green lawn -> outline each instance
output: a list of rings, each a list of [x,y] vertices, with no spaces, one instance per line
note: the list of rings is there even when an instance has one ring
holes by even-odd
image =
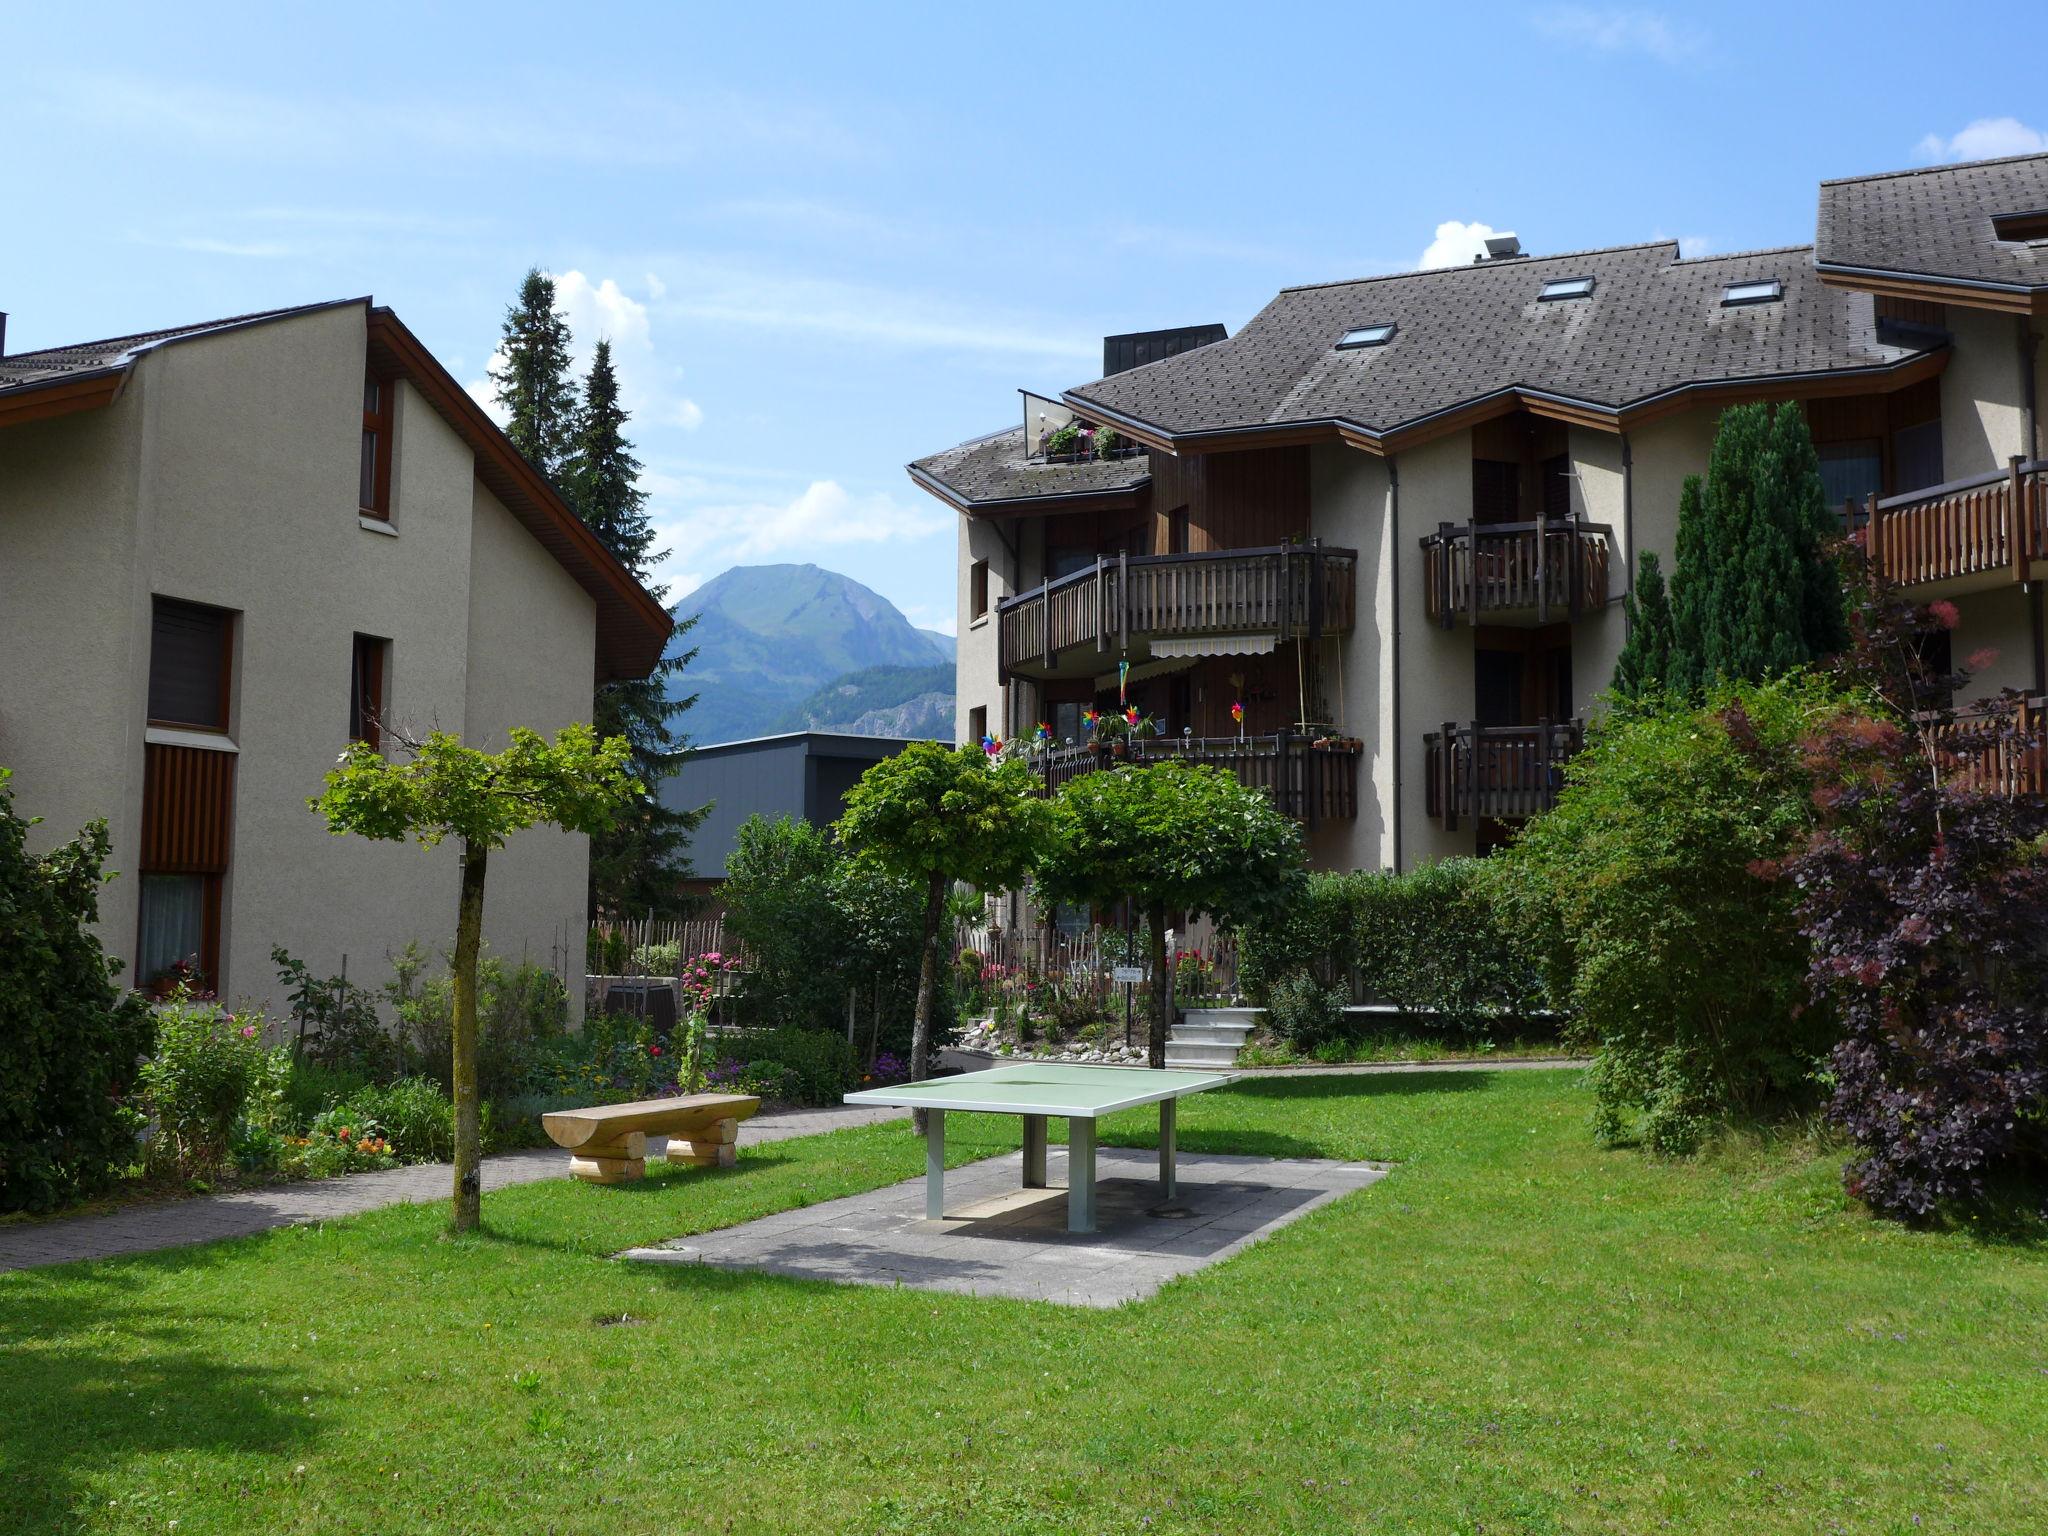
[[[162,1256],[0,1277],[0,1531],[493,1532],[878,1531],[2023,1532],[2048,1522],[2048,1243],[1886,1229],[1844,1207],[1835,1159],[1800,1143],[1743,1146],[1682,1166],[1592,1147],[1576,1072],[1516,1072],[1252,1081],[1186,1102],[1181,1135],[1189,1148],[1399,1159],[1395,1174],[1143,1304],[1108,1313],[607,1262],[606,1252],[913,1175],[923,1150],[900,1124],[766,1146],[728,1172],[692,1172],[619,1190],[536,1184],[486,1197],[487,1236],[443,1241],[438,1210],[417,1208]],[[998,1149],[1015,1122],[958,1116],[948,1135],[956,1160]],[[1152,1117],[1136,1111],[1107,1139],[1144,1142]]]

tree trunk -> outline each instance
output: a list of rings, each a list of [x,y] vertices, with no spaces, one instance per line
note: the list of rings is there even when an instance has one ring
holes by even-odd
[[[452,1078],[455,1124],[452,1232],[474,1230],[480,1223],[480,1112],[477,1071],[478,1046],[477,979],[488,849],[466,844],[463,852],[459,914],[453,962],[453,1051]]]
[[[925,917],[924,943],[914,1017],[910,1070],[911,1081],[923,1081],[928,1075],[931,1021],[937,978],[941,920],[947,881],[943,875],[934,872],[930,877]],[[917,1134],[924,1135],[926,1128],[926,1114],[921,1108],[912,1111]]]
[[[1159,1070],[1165,1066],[1165,1048],[1169,1030],[1168,1009],[1168,977],[1164,909],[1152,909],[1147,915],[1150,931],[1151,975],[1151,1014],[1148,1041],[1148,1066]]]

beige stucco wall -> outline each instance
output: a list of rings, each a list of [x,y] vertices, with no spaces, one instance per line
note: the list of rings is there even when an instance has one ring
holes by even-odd
[[[225,995],[281,1008],[269,951],[282,944],[323,974],[347,964],[352,980],[382,981],[386,955],[411,939],[438,950],[452,937],[457,851],[332,837],[305,805],[346,741],[352,635],[377,634],[393,642],[388,715],[405,728],[447,728],[495,743],[514,720],[550,728],[588,715],[595,604],[495,502],[479,508],[470,449],[408,386],[397,399],[392,534],[362,528],[356,511],[366,314],[352,305],[162,348],[141,360],[120,400],[109,409],[0,432],[0,646],[47,651],[48,668],[0,668],[0,760],[15,768],[21,809],[51,817],[46,843],[92,813],[113,819],[117,880],[103,911],[103,942],[132,963],[151,594],[213,604],[239,613],[229,738],[238,749],[231,862],[223,893],[221,956]],[[547,832],[509,849],[492,870],[487,934],[498,951],[547,959],[569,918],[580,930],[587,857],[582,841]]]
[[[971,709],[985,706],[991,731],[1002,730],[1002,690],[999,678],[998,628],[994,608],[1012,592],[1010,554],[995,524],[987,519],[962,516],[957,524],[956,612],[958,616],[956,660],[956,744],[967,744]],[[988,561],[988,612],[972,619],[971,566],[975,561]]]
[[[2023,423],[2024,378],[2016,319],[2011,315],[1950,305],[1946,311],[1948,325],[1955,339],[1951,357],[1940,381],[1945,479],[1959,479],[2003,468],[2012,456],[2028,452]]]
[[[1972,659],[1985,652],[1996,653],[1974,671],[1958,702],[1963,705],[2008,687],[2030,692],[2035,688],[2034,596],[2015,583],[1953,599],[1960,620],[1950,637],[1952,664],[1968,670]]]
[[[1392,864],[1397,732],[1395,728],[1393,662],[1395,613],[1403,602],[1420,602],[1420,593],[1397,592],[1393,521],[1389,511],[1389,478],[1386,461],[1344,446],[1318,445],[1310,453],[1311,529],[1326,543],[1357,550],[1354,630],[1335,644],[1341,648],[1342,692],[1334,675],[1325,680],[1340,706],[1342,728],[1366,743],[1358,767],[1358,812],[1355,820],[1325,822],[1309,835],[1309,854],[1314,867],[1344,870],[1386,868]]]
[[[1443,523],[1469,523],[1472,505],[1472,450],[1469,432],[1457,432],[1398,454],[1393,571],[1401,593],[1401,633],[1395,665],[1400,725],[1394,748],[1400,763],[1400,788],[1397,804],[1401,866],[1476,851],[1475,827],[1467,820],[1453,833],[1427,816],[1427,753],[1424,736],[1448,721],[1470,721],[1475,710],[1475,666],[1472,630],[1462,623],[1447,631],[1430,624],[1426,611],[1422,538]]]

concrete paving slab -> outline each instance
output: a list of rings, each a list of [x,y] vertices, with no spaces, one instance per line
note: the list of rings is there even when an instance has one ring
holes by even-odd
[[[1154,1151],[1103,1147],[1097,1152],[1097,1232],[1077,1235],[1066,1232],[1065,1151],[1049,1149],[1049,1189],[1021,1189],[1022,1152],[991,1158],[948,1173],[949,1216],[938,1223],[923,1219],[924,1183],[921,1178],[813,1207],[814,1220],[793,1226],[781,1215],[620,1255],[634,1262],[715,1267],[853,1284],[893,1286],[1091,1307],[1112,1307],[1151,1296],[1164,1284],[1230,1256],[1312,1210],[1381,1179],[1388,1169],[1374,1164],[1181,1153],[1177,1200],[1162,1205]]]

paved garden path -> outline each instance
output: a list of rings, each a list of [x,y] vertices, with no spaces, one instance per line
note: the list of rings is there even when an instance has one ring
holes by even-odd
[[[448,1197],[453,1173],[449,1166],[434,1163],[218,1195],[140,1203],[103,1214],[0,1225],[0,1272],[146,1252],[258,1233],[284,1226],[319,1222],[397,1204],[434,1202]],[[755,1117],[741,1125],[741,1145],[758,1144],[903,1117],[907,1111],[840,1106],[779,1111]],[[1585,1065],[1583,1060],[1509,1058],[1441,1063],[1391,1063],[1239,1069],[1235,1076],[1275,1077],[1533,1069]],[[503,1154],[483,1160],[484,1190],[564,1176],[564,1154],[553,1148]]]
[[[449,1197],[452,1181],[451,1165],[425,1164],[217,1195],[140,1203],[104,1214],[0,1225],[0,1271],[133,1254],[254,1234],[284,1226],[319,1222],[399,1204],[441,1201]],[[739,1143],[753,1145],[903,1117],[908,1111],[842,1106],[789,1110],[760,1115],[742,1124]],[[560,1149],[546,1148],[497,1155],[484,1159],[482,1185],[485,1190],[565,1176],[567,1158]]]

